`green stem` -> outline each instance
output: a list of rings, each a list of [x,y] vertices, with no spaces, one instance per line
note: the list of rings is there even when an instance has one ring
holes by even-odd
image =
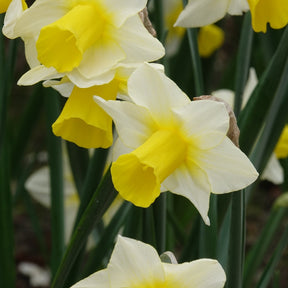
[[[166,226],[167,220],[166,222],[167,216],[167,193],[162,193],[159,197],[155,202],[153,206],[155,218],[155,229],[157,249],[159,255],[166,251]]]
[[[197,29],[195,28],[189,28],[188,30],[187,28],[187,33],[190,50],[191,57],[192,61],[192,67],[193,71],[195,88],[195,92],[196,96],[200,96],[204,94],[204,85],[202,69],[201,60],[199,54],[198,46],[197,33]],[[188,1],[187,0],[183,0],[183,5],[185,6],[186,5]]]
[[[83,189],[81,189],[81,200],[76,219],[74,224],[74,228],[76,227],[82,215],[90,201],[102,178],[103,172],[105,168],[107,156],[109,150],[107,149],[97,148],[99,149],[95,149],[94,154],[92,158],[89,163],[87,174],[83,185]]]
[[[59,267],[56,276],[55,275],[51,288],[61,288],[65,287],[66,280],[69,273],[84,244],[85,244],[88,236],[92,230],[94,226],[99,222],[104,214],[115,198],[117,194],[116,190],[114,188],[111,177],[110,169],[105,175],[94,194],[83,214],[73,234],[60,266]]]
[[[53,123],[59,115],[59,110],[58,94],[53,90],[45,89],[46,103],[47,130],[48,144],[48,159],[50,171],[51,202],[51,214],[52,236],[51,268],[52,274],[54,276],[61,261],[64,250],[64,202],[63,179],[62,150],[61,139],[53,135],[51,127]]]
[[[245,195],[244,190],[242,191],[233,192],[232,197],[230,234],[229,249],[227,279],[227,287],[242,288],[243,263],[244,263],[244,249],[245,225]]]

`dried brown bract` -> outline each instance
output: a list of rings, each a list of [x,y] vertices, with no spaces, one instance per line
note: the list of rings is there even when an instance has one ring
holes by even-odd
[[[149,18],[148,13],[147,7],[146,6],[143,10],[138,13],[140,17],[141,20],[146,28],[152,36],[156,37],[156,32]]]
[[[232,109],[228,103],[221,99],[214,96],[208,95],[201,95],[203,96],[195,97],[194,96],[194,100],[211,100],[224,103],[229,114],[230,120],[229,125],[229,129],[227,133],[227,137],[229,137],[232,142],[238,147],[239,147],[239,140],[240,132],[235,115]]]

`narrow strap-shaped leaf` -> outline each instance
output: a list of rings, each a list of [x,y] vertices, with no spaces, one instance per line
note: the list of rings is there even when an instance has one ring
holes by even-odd
[[[229,244],[227,272],[227,287],[242,288],[243,267],[244,259],[244,249],[245,223],[245,194],[244,190],[241,191],[233,192],[232,196],[231,209],[231,220],[229,238]]]
[[[258,171],[261,173],[264,169],[275,147],[283,129],[288,119],[287,109],[288,105],[288,58],[287,56],[283,72],[280,78],[280,81],[278,86],[270,109],[266,119],[265,126],[257,143],[251,154],[251,160]]]
[[[66,144],[68,155],[73,176],[75,184],[76,187],[79,194],[82,192],[82,188],[84,184],[86,173],[88,168],[89,160],[89,155],[88,150],[77,146],[76,144],[67,141]],[[81,194],[80,197],[81,199]]]
[[[275,269],[280,260],[285,248],[287,247],[288,243],[288,228],[286,225],[286,228],[276,248],[274,253],[266,267],[257,286],[257,288],[265,288],[269,285],[270,280],[275,272]]]
[[[285,60],[288,54],[288,27],[286,27],[283,33],[282,38],[274,55],[269,65],[260,79],[258,84],[254,90],[248,102],[245,107],[241,112],[238,120],[238,124],[241,132],[239,141],[241,149],[244,153],[249,154],[261,128],[268,111],[273,100],[273,92],[271,95],[271,91],[275,91],[277,87],[282,74],[283,68],[285,64]]]
[[[235,95],[234,112],[237,117],[241,109],[243,92],[247,81],[249,71],[251,55],[253,39],[253,30],[251,26],[251,16],[250,12],[247,12],[244,17],[241,33],[240,42],[238,47],[237,60],[236,70],[235,83]]]
[[[188,28],[187,31],[188,40],[190,49],[190,52],[192,60],[192,65],[194,77],[194,81],[195,89],[196,96],[200,96],[204,94],[204,85],[202,69],[201,60],[199,54],[197,36],[197,29],[195,28]],[[186,5],[188,1],[187,0],[183,0],[183,5],[185,6]]]
[[[60,109],[57,92],[51,89],[45,89],[46,111],[46,115],[48,146],[48,160],[50,171],[51,199],[51,215],[52,237],[51,267],[52,275],[54,276],[60,263],[64,252],[64,200],[63,177],[62,152],[62,146],[61,139],[53,134],[51,126],[58,116],[60,111]]]
[[[73,234],[70,242],[67,248],[60,266],[59,267],[56,276],[55,275],[51,288],[61,288],[65,287],[66,280],[69,273],[77,257],[83,246],[86,242],[88,236],[92,230],[94,226],[99,222],[104,214],[115,198],[117,194],[116,190],[114,188],[111,177],[110,169],[105,175],[94,194],[83,214]]]
[[[82,215],[90,201],[102,178],[103,173],[106,163],[106,161],[108,153],[108,149],[107,149],[97,148],[99,149],[95,149],[94,153],[91,159],[90,159],[88,168],[84,183],[80,193],[81,197],[80,207],[79,207],[76,219],[74,224],[74,228],[76,227]]]
[[[102,263],[104,258],[108,252],[111,248],[116,237],[119,232],[119,230],[122,226],[128,215],[131,210],[132,205],[130,202],[124,201],[123,203],[115,214],[112,219],[108,225],[105,229],[96,247],[90,252],[90,256],[87,263],[85,268],[85,272],[83,278],[91,274],[101,267],[101,263]]]
[[[288,214],[287,208],[283,208],[277,207],[279,208],[274,208],[270,214],[268,219],[262,231],[252,249],[247,256],[247,259],[245,264],[244,277],[244,287],[249,287],[254,275],[256,274],[256,271],[264,257],[265,253],[266,253],[269,246],[275,235],[276,230],[278,229],[281,222],[284,216]]]
[[[155,222],[155,230],[156,238],[157,250],[159,254],[161,254],[166,251],[166,239],[167,209],[167,193],[161,193],[159,197],[155,202],[153,205]]]

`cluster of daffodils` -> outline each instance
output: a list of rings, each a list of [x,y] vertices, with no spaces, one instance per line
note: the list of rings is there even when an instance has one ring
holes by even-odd
[[[124,199],[140,207],[149,207],[161,193],[167,191],[186,197],[196,207],[205,223],[209,225],[210,221],[208,216],[210,193],[223,194],[243,189],[255,181],[259,175],[247,157],[228,137],[230,118],[225,103],[208,99],[193,101],[171,80],[166,76],[162,65],[150,63],[164,56],[165,50],[161,43],[149,33],[138,14],[146,8],[147,0],[37,0],[29,8],[23,0],[1,1],[0,12],[6,12],[3,31],[6,36],[13,39],[19,37],[24,41],[26,58],[30,68],[18,81],[18,85],[32,85],[43,80],[44,87],[52,87],[67,99],[65,106],[52,127],[54,134],[85,148],[107,148],[113,145],[113,153],[111,169],[112,180],[115,188]],[[204,259],[182,264],[162,263],[154,248],[138,241],[119,236],[108,267],[77,283],[72,287],[199,287],[224,287],[225,274],[217,260]],[[240,15],[250,9],[252,17],[252,24],[255,31],[266,31],[267,22],[273,28],[282,28],[288,23],[288,9],[283,0],[276,0],[272,10],[265,0],[190,0],[182,12],[181,1],[165,1],[166,27],[172,34],[168,33],[167,48],[172,53],[184,32],[183,27],[203,27],[198,34],[199,49],[202,56],[208,56],[223,43],[224,35],[218,26],[210,25],[227,15]],[[114,122],[118,138],[113,144],[112,122]]]

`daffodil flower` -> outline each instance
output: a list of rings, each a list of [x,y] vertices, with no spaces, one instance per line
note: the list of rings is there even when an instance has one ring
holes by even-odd
[[[112,79],[115,72],[113,69],[120,63],[132,63],[157,60],[164,55],[164,49],[160,42],[147,31],[140,19],[138,13],[146,6],[147,0],[141,0],[137,1],[127,0],[120,1],[116,0],[36,0],[30,8],[26,9],[16,23],[14,30],[13,38],[17,37],[33,39],[33,41],[26,45],[27,54],[33,59],[29,75],[32,82],[62,77],[66,75],[75,85],[81,86],[78,82],[78,78],[90,80],[99,77],[107,82]]]
[[[121,143],[132,152],[120,156],[112,165],[111,169],[112,179],[115,187],[122,197],[138,206],[147,207],[159,196],[161,190],[181,195],[189,199],[199,211],[205,223],[209,224],[208,212],[210,192],[220,194],[238,190],[250,185],[259,175],[249,160],[230,140],[226,135],[229,127],[229,117],[224,104],[209,100],[191,101],[176,85],[173,81],[147,64],[143,64],[131,76],[128,82],[128,95],[134,103],[115,101],[106,101],[99,97],[94,97],[95,101],[113,118]],[[120,149],[118,144],[114,149]]]
[[[119,236],[113,251],[107,268],[99,271],[78,282],[71,287],[76,288],[109,288],[137,288],[149,287],[153,288],[160,287],[164,288],[180,287],[215,288],[221,288],[225,285],[226,278],[224,270],[216,260],[208,259],[202,259],[179,264],[162,263],[156,251],[152,246],[136,240]]]
[[[267,23],[269,23],[272,28],[277,29],[283,28],[287,25],[288,21],[288,8],[286,0],[277,0],[273,1],[263,0],[248,0],[250,8],[252,20],[252,26],[255,32],[266,32],[267,28]]]
[[[260,177],[263,180],[267,180],[277,185],[283,183],[284,179],[284,172],[282,166],[277,158],[282,158],[277,155],[277,150],[276,148],[282,146],[283,142],[279,140],[279,146],[277,145],[269,160],[263,172]],[[243,93],[242,102],[241,108],[243,109],[249,100],[252,93],[258,82],[258,79],[254,68],[250,68],[249,72],[249,76]],[[210,93],[214,96],[223,100],[228,103],[232,107],[234,107],[234,102],[235,94],[232,90],[226,89],[221,89]],[[288,156],[288,144],[286,150]],[[288,134],[288,128],[287,130],[287,136]]]
[[[223,18],[227,13],[231,15],[242,15],[244,12],[249,10],[249,6],[246,0],[189,0],[186,6],[179,16],[174,26],[187,27],[200,27],[214,23],[218,21]]]

